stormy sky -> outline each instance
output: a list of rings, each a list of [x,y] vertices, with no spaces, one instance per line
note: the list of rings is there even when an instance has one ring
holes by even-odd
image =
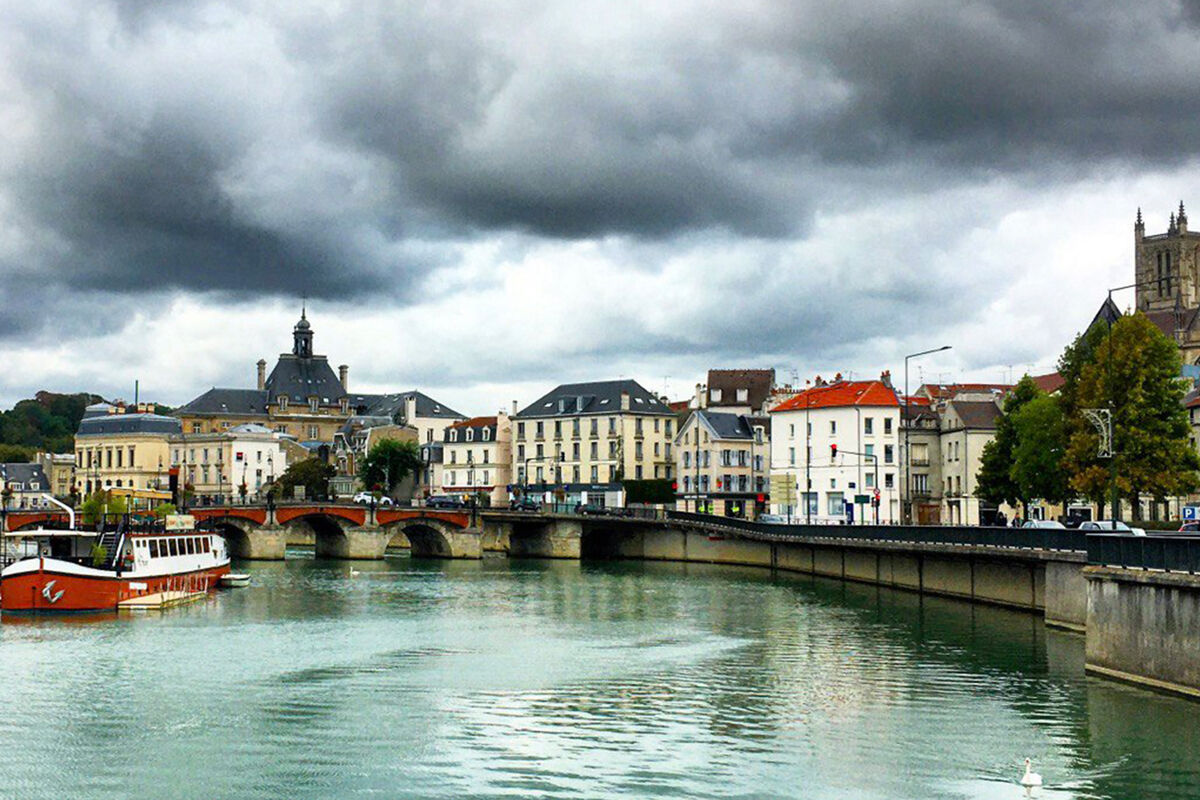
[[[255,360],[290,349],[290,330],[306,295],[318,351],[351,366],[352,387],[363,392],[420,388],[466,413],[488,413],[566,381],[634,377],[653,390],[684,396],[709,367],[775,367],[782,381],[841,371],[861,378],[902,371],[904,354],[949,343],[955,350],[921,362],[923,378],[994,380],[1051,369],[1064,344],[1091,319],[1107,288],[1131,281],[1133,213],[1142,205],[1150,232],[1161,232],[1178,201],[1194,200],[1200,135],[1200,2],[928,2],[924,0],[740,2],[152,2],[29,3],[0,0],[0,349],[0,404],[44,388],[130,398],[137,378],[144,398],[179,404],[211,386],[251,386]]]

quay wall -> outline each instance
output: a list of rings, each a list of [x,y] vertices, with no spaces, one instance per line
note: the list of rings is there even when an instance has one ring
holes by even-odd
[[[1096,674],[1200,699],[1200,575],[1092,566],[1082,572],[1087,585],[1087,614],[1086,669]]]

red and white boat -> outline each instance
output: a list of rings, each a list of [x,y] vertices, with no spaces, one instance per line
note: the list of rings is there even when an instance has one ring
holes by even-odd
[[[70,612],[115,610],[122,601],[163,592],[201,592],[216,588],[221,577],[230,572],[230,561],[224,539],[216,534],[192,529],[168,530],[135,530],[124,524],[114,530],[98,533],[73,530],[35,530],[6,534],[2,554],[17,559],[0,571],[0,607],[6,612]]]

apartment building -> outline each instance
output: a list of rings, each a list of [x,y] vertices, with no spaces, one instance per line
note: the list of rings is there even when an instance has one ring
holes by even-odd
[[[512,421],[508,414],[502,413],[495,416],[473,418],[452,424],[443,432],[441,481],[438,494],[460,495],[468,499],[474,497],[483,505],[505,506],[510,498],[508,488],[512,481]]]
[[[44,497],[51,494],[51,483],[39,463],[0,463],[0,495],[4,509],[44,508],[53,505]]]
[[[130,508],[147,508],[173,499],[168,487],[171,465],[170,440],[181,431],[179,419],[150,413],[128,413],[107,404],[95,404],[87,408],[75,437],[76,481],[86,495],[102,490],[129,497]]]
[[[675,436],[675,449],[677,509],[753,520],[765,511],[768,492],[770,449],[770,418],[697,409],[688,416]]]
[[[632,379],[560,385],[514,415],[512,475],[515,483],[530,493],[563,502],[617,505],[624,503],[622,480],[672,479],[675,470],[673,452],[675,416],[663,398],[658,398]]]
[[[818,382],[771,410],[770,467],[772,478],[772,512],[807,522],[827,524],[864,523],[896,523],[900,517],[900,401],[886,374],[879,380]],[[785,487],[791,491],[776,491],[775,486]]]
[[[246,423],[218,433],[177,434],[170,437],[170,464],[195,502],[218,502],[245,498],[249,501],[261,500],[263,488],[284,473],[289,463],[281,435],[261,425]]]

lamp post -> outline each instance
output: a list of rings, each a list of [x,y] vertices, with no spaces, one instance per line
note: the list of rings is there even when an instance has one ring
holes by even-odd
[[[918,357],[951,349],[948,344],[940,347],[930,349],[907,355],[904,358],[905,381],[904,386],[904,401],[901,405],[903,416],[902,421],[904,433],[904,495],[903,502],[905,522],[912,525],[911,455],[909,443],[910,416],[909,401],[909,361]]]
[[[216,463],[218,483],[218,490],[217,499],[218,503],[223,503],[223,465],[224,467],[223,457],[219,453],[218,460]]]

